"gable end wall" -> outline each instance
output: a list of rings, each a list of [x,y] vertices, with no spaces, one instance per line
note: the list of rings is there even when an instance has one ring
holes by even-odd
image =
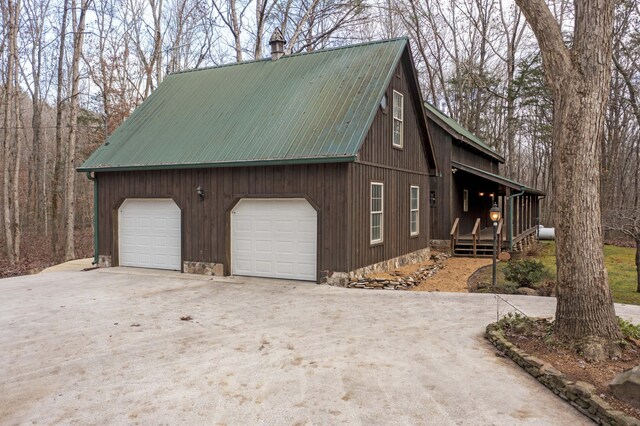
[[[429,145],[428,136],[418,124],[422,111],[416,108],[416,99],[409,81],[412,72],[407,50],[393,75],[386,92],[388,101],[387,111],[378,109],[355,163],[349,164],[350,198],[348,237],[351,246],[349,262],[351,271],[411,253],[429,247],[430,229],[429,193],[430,189],[429,174],[434,172],[429,168],[426,150]],[[383,243],[370,245],[370,185],[372,181],[384,183],[384,220]],[[394,89],[404,95],[404,141],[402,150],[392,147],[393,103],[393,93]],[[419,235],[410,236],[410,188],[413,184],[420,187]]]

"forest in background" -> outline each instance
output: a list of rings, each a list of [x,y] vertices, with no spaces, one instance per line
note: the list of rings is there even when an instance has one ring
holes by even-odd
[[[408,35],[425,99],[462,123],[505,156],[504,175],[547,192],[542,214],[542,224],[552,226],[552,102],[544,81],[539,48],[519,9],[509,0],[376,0],[372,1],[304,0],[2,0],[2,41],[0,51],[2,142],[0,157],[2,192],[0,199],[0,276],[23,272],[57,261],[91,255],[92,183],[75,169],[160,83],[169,72],[269,57],[268,39],[275,27],[280,27],[287,41],[287,54]],[[617,1],[611,70],[611,91],[605,132],[602,136],[601,190],[605,221],[613,219],[616,211],[638,212],[640,192],[640,95],[640,9],[636,1]],[[573,2],[563,0],[549,2],[567,43],[572,44]]]

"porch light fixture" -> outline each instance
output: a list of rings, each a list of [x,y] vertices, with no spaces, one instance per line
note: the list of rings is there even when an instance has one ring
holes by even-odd
[[[479,196],[482,196],[480,197],[484,196],[484,192],[479,192]]]
[[[497,229],[498,223],[501,218],[501,210],[495,202],[489,212],[490,219],[493,223],[493,242],[492,283],[493,291],[496,295],[497,267],[497,253],[498,249],[497,234]],[[497,306],[496,313],[497,321],[499,318],[499,311]]]
[[[204,200],[205,196],[205,192],[203,188],[200,186],[199,186],[196,188],[197,194],[200,200]]]
[[[501,218],[501,209],[496,205],[498,204],[494,202],[493,207],[490,209],[489,214],[491,220],[496,226],[498,221],[499,222]]]

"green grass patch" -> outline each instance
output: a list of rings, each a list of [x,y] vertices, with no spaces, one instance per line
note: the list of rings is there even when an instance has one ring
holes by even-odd
[[[614,300],[617,303],[640,305],[640,293],[636,292],[637,286],[637,275],[635,264],[635,248],[621,247],[609,245],[604,245],[605,262],[609,278],[609,282]],[[556,259],[555,255],[556,247],[555,242],[546,242],[541,242],[542,246],[541,254],[533,257],[544,264],[549,270],[555,281],[556,275]]]
[[[635,248],[619,247],[606,244],[604,248],[605,260],[613,299],[617,303],[640,305],[640,295],[637,291],[637,275],[635,264]],[[546,279],[555,281],[557,276],[556,269],[556,247],[555,242],[543,241],[541,245],[541,249],[526,258],[541,262],[546,268],[548,275]],[[519,286],[506,280],[504,272],[508,262],[499,262],[498,267],[497,282],[498,292],[506,294],[514,294]],[[487,284],[491,282],[491,268],[489,267],[478,272],[478,281]],[[483,287],[477,292],[492,292],[491,287]]]

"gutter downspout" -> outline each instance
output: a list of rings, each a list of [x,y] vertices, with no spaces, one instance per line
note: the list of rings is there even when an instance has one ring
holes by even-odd
[[[541,205],[540,201],[546,198],[546,195],[542,195],[544,196],[538,196],[538,200],[537,211],[538,209],[537,216],[537,220],[536,237],[539,241],[540,221],[541,223],[540,215],[541,217]]]
[[[93,182],[94,195],[93,218],[93,223],[94,233],[93,237],[94,247],[94,259],[92,264],[97,266],[99,262],[98,243],[98,232],[99,228],[98,213],[98,188],[97,179],[94,172],[93,177],[91,172],[87,172],[87,178]]]
[[[522,196],[525,192],[524,187],[520,187],[521,192],[513,194],[509,197],[509,251],[512,252],[513,250],[513,202],[514,198]]]

